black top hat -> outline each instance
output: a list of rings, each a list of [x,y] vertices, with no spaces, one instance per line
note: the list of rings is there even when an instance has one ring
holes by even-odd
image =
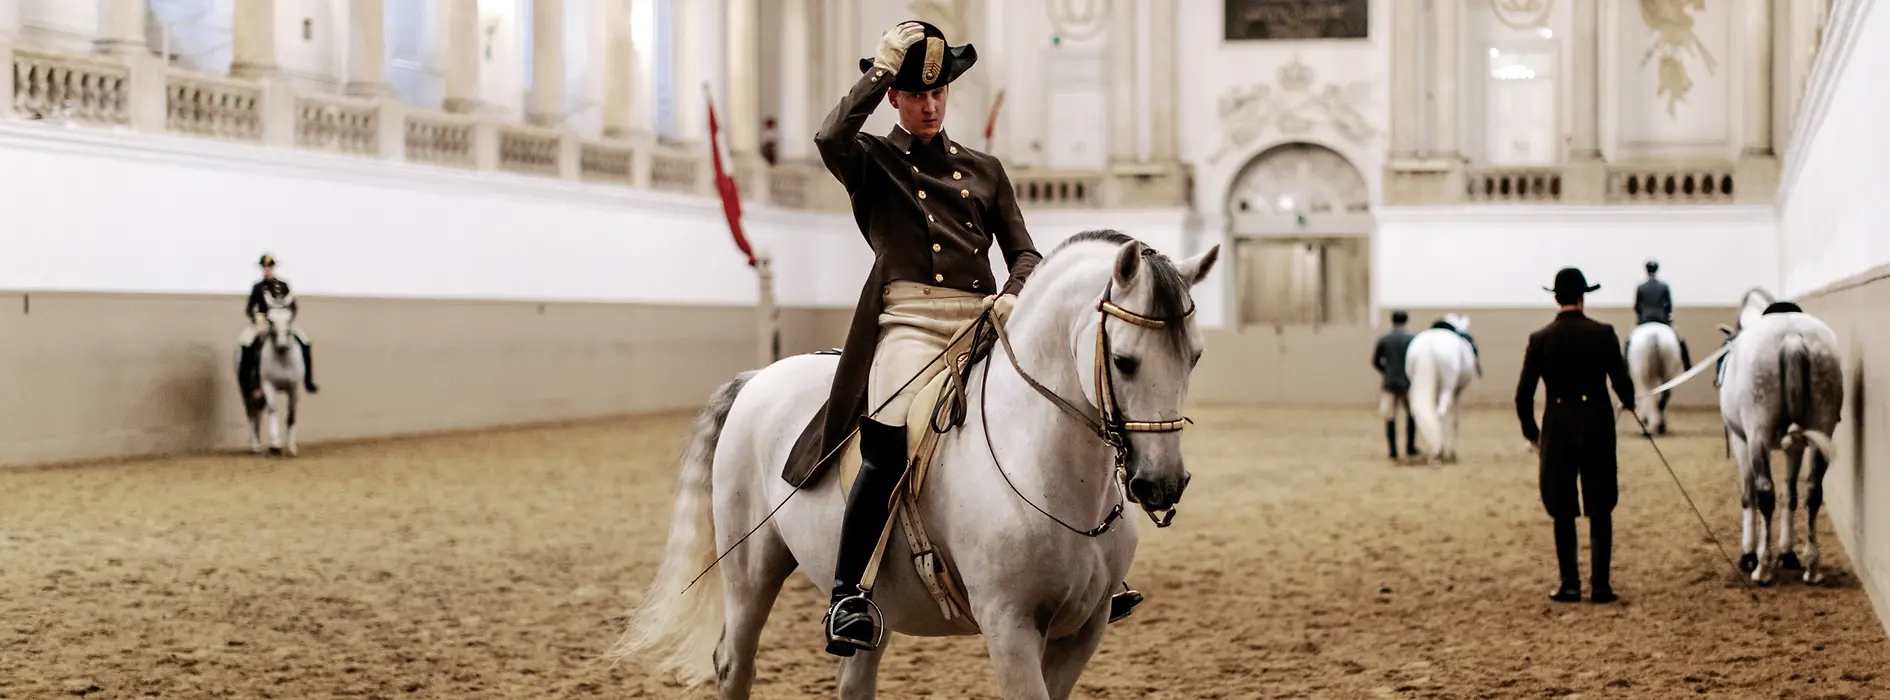
[[[977,59],[977,52],[971,44],[949,46],[942,31],[932,24],[914,20],[924,28],[924,38],[909,47],[892,83],[892,88],[908,92],[923,92],[939,88],[952,82],[970,69]],[[873,58],[861,58],[860,65],[862,73],[873,70]]]
[[[258,264],[264,267],[272,267],[276,264],[276,260],[272,255],[264,253],[260,258]]]
[[[1583,294],[1598,290],[1601,286],[1588,284],[1583,273],[1577,268],[1570,267],[1561,269],[1556,275],[1553,287],[1544,287],[1545,291],[1549,291],[1558,295],[1569,294]]]

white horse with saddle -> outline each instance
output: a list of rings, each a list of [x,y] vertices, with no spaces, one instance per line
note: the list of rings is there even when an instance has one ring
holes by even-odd
[[[1671,325],[1657,321],[1639,323],[1631,332],[1627,344],[1627,361],[1630,377],[1637,390],[1636,413],[1649,430],[1662,435],[1667,434],[1666,408],[1671,397],[1670,392],[1662,392],[1657,398],[1651,397],[1651,390],[1679,376],[1688,369],[1684,362],[1680,337]]]
[[[1068,698],[1105,632],[1112,593],[1132,564],[1138,540],[1134,517],[1122,517],[1126,501],[1171,518],[1188,482],[1179,435],[1190,375],[1203,350],[1190,291],[1211,269],[1219,249],[1176,263],[1118,232],[1079,233],[1043,259],[1022,292],[988,357],[939,374],[927,392],[944,385],[960,410],[936,433],[933,408],[953,401],[914,401],[911,441],[934,440],[929,471],[916,461],[896,506],[904,512],[883,546],[872,596],[886,629],[913,636],[983,635],[1003,698]],[[644,667],[695,683],[716,679],[720,698],[748,698],[761,630],[785,581],[799,569],[827,601],[848,483],[840,469],[798,491],[777,475],[801,431],[825,400],[837,363],[831,354],[798,355],[741,375],[713,393],[686,455],[664,560],[613,656],[642,658]],[[848,698],[873,697],[884,642],[841,661],[839,695]],[[934,577],[946,579],[953,596],[941,599]],[[821,645],[822,638],[810,633],[799,643]],[[914,552],[913,542],[929,543],[931,551]]]
[[[293,297],[265,297],[267,308],[239,338],[236,356],[239,388],[251,428],[251,453],[263,452],[262,426],[266,419],[270,433],[269,451],[294,456],[298,453],[296,438],[297,414],[302,389],[305,384],[307,370],[292,324],[294,318]],[[259,336],[262,349],[255,355],[255,367],[245,367],[244,351]],[[284,422],[287,436],[284,440]]]
[[[1474,342],[1468,334],[1469,318],[1460,314],[1448,314],[1430,328],[1416,334],[1411,341],[1406,356],[1407,374],[1411,383],[1407,395],[1410,414],[1413,418],[1426,454],[1446,463],[1457,461],[1457,438],[1459,432],[1462,396],[1481,374],[1480,362]]]

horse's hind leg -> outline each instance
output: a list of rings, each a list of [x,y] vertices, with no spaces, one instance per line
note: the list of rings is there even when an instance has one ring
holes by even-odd
[[[1810,451],[1812,462],[1807,490],[1806,509],[1807,514],[1805,555],[1803,580],[1807,583],[1815,585],[1821,583],[1824,577],[1820,570],[1821,554],[1817,541],[1817,516],[1823,502],[1823,489],[1822,482],[1829,464],[1823,452],[1814,449]]]
[[[874,700],[877,692],[877,675],[881,659],[891,640],[889,635],[880,648],[872,651],[857,650],[853,655],[841,660],[838,693],[840,700]]]
[[[727,700],[743,700],[749,697],[755,674],[755,661],[760,635],[783,585],[797,565],[786,545],[772,528],[764,528],[741,545],[721,564],[724,587],[724,629],[713,658],[720,698]],[[718,531],[729,532],[718,524]]]
[[[1739,561],[1739,567],[1743,572],[1752,573],[1757,567],[1757,558],[1754,552],[1757,544],[1755,540],[1756,518],[1753,483],[1751,476],[1752,468],[1748,458],[1749,447],[1744,438],[1733,436],[1729,429],[1726,434],[1729,446],[1740,477],[1740,500],[1742,519],[1741,557]]]
[[[1050,640],[1047,644],[1043,670],[1050,698],[1054,700],[1065,700],[1070,697],[1082,672],[1100,644],[1107,624],[1108,610],[1106,605],[1099,609],[1079,632],[1067,638]]]
[[[1787,502],[1778,536],[1779,564],[1780,569],[1789,571],[1803,568],[1794,550],[1796,542],[1795,535],[1795,523],[1798,506],[1798,482],[1803,458],[1807,451],[1804,438],[1799,437],[1785,450]]]
[[[296,436],[297,413],[299,402],[299,392],[291,388],[288,394],[287,407],[287,433],[286,454],[292,457],[298,454]]]
[[[1770,537],[1774,524],[1774,512],[1776,505],[1776,495],[1770,467],[1771,444],[1762,439],[1749,439],[1747,452],[1749,468],[1747,478],[1750,482],[1753,495],[1753,504],[1758,513],[1758,528],[1754,538],[1757,544],[1756,565],[1752,573],[1753,580],[1762,585],[1768,585],[1772,582],[1776,561]]]

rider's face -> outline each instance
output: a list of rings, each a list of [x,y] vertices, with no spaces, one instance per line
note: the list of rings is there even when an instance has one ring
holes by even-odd
[[[264,266],[262,269],[263,277],[266,279],[274,279],[274,266]]]

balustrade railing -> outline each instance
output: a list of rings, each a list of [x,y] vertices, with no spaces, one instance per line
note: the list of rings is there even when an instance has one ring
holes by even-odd
[[[1731,203],[1735,201],[1735,166],[1731,163],[1694,165],[1661,163],[1647,164],[1611,164],[1608,171],[1607,194],[1609,201],[1639,203],[1682,203],[1686,204]]]
[[[12,57],[14,84],[13,104],[15,113],[32,118],[73,121],[101,125],[128,125],[130,121],[130,71],[128,66],[106,57],[15,48]]]
[[[580,179],[588,181],[631,183],[634,165],[634,153],[631,145],[618,143],[585,142],[580,145]]]
[[[1526,202],[1530,203],[1553,202],[1561,200],[1563,175],[1559,169],[1547,168],[1488,167],[1484,168],[1471,168],[1466,174],[1466,197],[1473,202]]]
[[[328,150],[357,155],[374,155],[379,153],[379,104],[371,100],[327,95],[302,95],[297,98],[295,131],[297,145],[315,150]]]
[[[705,154],[693,149],[671,146],[664,146],[652,150],[650,185],[652,189],[676,192],[694,192],[698,186],[700,168],[708,167]]]
[[[458,115],[409,111],[406,116],[404,132],[406,159],[411,162],[466,168],[476,167],[475,148],[476,120]]]
[[[179,70],[170,70],[167,75],[166,96],[166,128],[172,131],[216,138],[240,141],[259,141],[262,137],[261,88],[253,83]]]
[[[1019,205],[1049,208],[1094,208],[1100,206],[1102,199],[1101,187],[1105,179],[1103,172],[1042,171],[1029,169],[1020,169],[1009,174]]]

